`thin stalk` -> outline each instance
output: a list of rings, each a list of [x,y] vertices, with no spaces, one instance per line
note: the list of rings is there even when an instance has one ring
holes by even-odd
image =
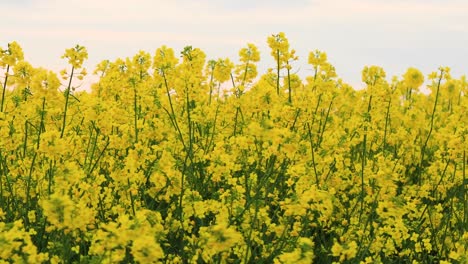
[[[385,125],[384,132],[383,142],[382,151],[384,154],[385,156],[386,143],[387,133],[388,125],[390,118],[390,113],[391,97],[388,102],[386,113]]]
[[[72,68],[71,72],[68,86],[65,92],[66,101],[65,102],[65,107],[64,109],[62,127],[61,134],[60,138],[63,138],[64,133],[66,124],[66,117],[68,108],[69,100],[71,85],[73,77],[75,67],[73,65]]]
[[[433,130],[435,114],[439,96],[440,87],[443,76],[443,70],[441,70],[441,73],[438,82],[437,87],[435,100],[432,112],[430,125],[430,129],[425,141],[421,149],[421,157],[420,162],[418,168],[418,180],[417,178],[418,185],[421,185],[422,177],[422,164],[424,160],[425,152],[427,145]]]
[[[319,148],[323,140],[323,137],[325,130],[328,119],[332,106],[332,105],[334,98],[330,101],[330,102],[329,106],[327,110],[327,112],[325,116],[322,128],[321,128],[318,142],[318,146]]]
[[[188,133],[189,137],[189,146],[188,151],[190,159],[192,159],[193,155],[193,137],[194,139],[193,130],[193,123],[191,119],[191,108],[192,108],[190,104],[189,90],[187,86],[186,88],[186,98],[187,116]]]
[[[185,90],[186,98],[185,96],[187,111],[188,138],[189,136],[188,148],[185,148],[186,155],[185,156],[181,178],[181,191],[179,199],[179,220],[182,224],[183,220],[183,198],[185,193],[186,177],[187,170],[189,158],[190,159],[191,165],[189,169],[189,173],[194,173],[193,164],[193,124],[191,118],[191,110],[189,92],[190,92],[187,83],[185,86]]]
[[[236,111],[234,123],[234,130],[233,135],[235,136],[237,132],[238,115],[239,115],[240,110],[240,106],[237,106],[236,109]],[[241,95],[241,92],[238,87],[236,87],[232,73],[231,74],[231,79],[233,86],[236,90],[236,96],[238,99]]]
[[[178,217],[180,222],[183,223],[183,199],[185,192],[185,175],[187,167],[187,163],[189,156],[188,152],[187,155],[185,157],[183,168],[181,175],[181,188],[179,200],[179,206],[178,210],[179,214]]]
[[[289,66],[287,69],[288,85],[288,101],[291,105],[292,103],[292,93],[291,86],[290,71]]]
[[[295,130],[295,126],[299,117],[300,113],[301,113],[301,109],[299,107],[298,109],[297,107],[295,116],[292,126],[290,128],[291,131],[294,131]]]
[[[2,98],[1,101],[0,112],[3,112],[4,102],[6,89],[9,73],[9,71],[10,65],[7,65],[6,73],[5,76],[5,80],[3,84]]]
[[[4,198],[3,191],[3,182],[2,178],[3,172],[3,166],[1,160],[0,161],[0,199],[1,197],[0,202],[0,208],[4,209],[4,201],[3,196]],[[0,154],[1,155],[1,152]],[[1,159],[1,156],[0,157]]]
[[[244,263],[249,263],[248,258],[251,253],[250,252],[252,249],[252,245],[253,237],[252,239],[253,234],[253,230],[256,228],[254,226],[257,221],[259,208],[259,199],[255,199],[255,211],[253,217],[251,215],[251,227],[249,231],[248,238],[246,242],[247,245],[246,250],[245,256]],[[250,256],[251,258],[256,256]]]
[[[312,162],[315,176],[316,182],[317,187],[319,188],[319,180],[317,171],[316,167],[315,158],[315,152],[313,144],[312,134],[310,125],[307,122],[308,133],[309,139],[312,155]]]
[[[244,86],[245,84],[246,79],[249,65],[249,59],[246,63],[243,77],[241,85]]]
[[[173,104],[171,97],[169,88],[166,75],[164,70],[163,69],[162,74],[166,90],[170,106],[171,112],[170,114],[168,113],[172,123],[173,123],[173,125],[177,131],[182,144],[185,150],[186,148],[186,147],[182,133],[178,124],[174,109]]]
[[[232,74],[231,72],[230,76],[233,87],[236,90],[235,94],[237,98],[239,98],[241,94],[241,90],[240,92],[239,87],[236,86],[233,75]]]
[[[31,207],[29,206],[30,200],[30,193],[32,177],[34,175],[32,175],[34,168],[37,155],[37,152],[35,152],[31,164],[27,181],[26,192],[26,208],[28,209]]]
[[[53,177],[55,164],[54,164],[52,160],[50,160],[49,163],[49,168],[46,172],[46,174],[48,177],[48,191],[49,197],[52,192]],[[54,162],[55,163],[55,161]]]
[[[210,80],[209,86],[210,90],[209,95],[209,100],[208,104],[211,105],[212,98],[213,88],[213,83],[214,73],[214,69],[211,71]]]
[[[42,132],[46,131],[45,130],[44,118],[45,114],[45,101],[46,101],[45,97],[43,97],[42,108],[41,112],[41,116],[40,125],[38,131],[37,144],[36,149],[39,149],[41,136]]]
[[[367,137],[367,126],[364,126],[364,134],[363,143],[361,163],[361,195],[360,199],[361,205],[359,218],[359,222],[361,222],[361,220],[364,208],[364,191],[365,193],[364,187],[365,183],[364,182],[364,172],[366,164],[366,159],[367,161],[366,155],[367,149],[366,151]],[[368,107],[366,115],[366,122],[367,120],[370,124],[370,112],[371,108],[372,94],[369,98]]]
[[[137,96],[137,92],[136,85],[134,82],[132,83],[134,94],[134,121],[135,143],[138,142],[138,113]]]
[[[90,133],[89,140],[86,149],[86,153],[85,158],[83,163],[83,167],[86,167],[88,161],[88,157],[91,162],[93,154],[94,153],[88,154],[90,153],[90,149],[91,143],[93,140],[93,129],[91,126],[89,129]],[[94,144],[93,148],[94,150],[94,146],[95,146]]]
[[[206,153],[207,153],[211,150],[211,146],[212,146],[214,141],[214,137],[216,133],[217,118],[218,116],[219,110],[219,106],[220,108],[219,101],[216,109],[215,116],[213,123],[213,128],[211,134],[210,140],[206,145]]]
[[[102,157],[107,149],[110,143],[110,141],[109,137],[107,137],[106,142],[106,144],[103,149],[100,153],[99,155],[90,169],[88,173],[88,175],[91,175],[94,170]]]
[[[321,102],[322,94],[319,94],[318,100],[317,101],[317,105],[316,105],[314,113],[312,119],[312,126],[315,122],[315,118],[317,114],[318,110],[319,107]]]
[[[281,50],[277,49],[277,59],[276,57],[277,63],[277,83],[276,81],[277,85],[277,95],[279,95],[280,85],[280,51]]]
[[[464,209],[464,218],[463,220],[464,226],[467,226],[468,216],[468,209],[467,211],[468,205],[468,200],[466,188],[467,183],[466,174],[466,165],[467,161],[466,154],[466,150],[464,150],[463,153],[463,165],[462,169],[463,173],[462,191],[464,198],[463,211]]]
[[[131,187],[130,180],[131,179],[127,178],[127,181],[129,189],[128,192],[130,197],[131,203],[131,207],[133,216],[137,215],[136,214],[134,202],[134,198],[132,193],[131,191]]]
[[[237,132],[237,125],[238,121],[239,109],[241,107],[236,107],[236,112],[234,120],[234,127],[233,136],[236,136]]]
[[[13,190],[13,185],[8,175],[9,171],[7,163],[7,158],[6,153],[3,157],[2,152],[0,149],[0,164],[2,169],[0,172],[4,175],[6,183],[7,191],[9,192],[9,196],[12,197],[16,197],[16,196]],[[2,188],[1,191],[2,195],[0,196],[0,200],[3,204],[4,200],[7,200],[7,205],[8,209],[7,214],[11,215],[12,209],[13,208],[19,208],[17,199],[4,199],[3,188],[3,183],[1,184]]]
[[[358,252],[358,259],[362,261],[363,256],[368,250],[371,246],[376,237],[376,236],[375,232],[374,235],[368,238],[370,240],[364,248],[364,242],[365,235],[361,235],[359,245]],[[377,192],[373,202],[372,203],[371,211],[376,213],[376,209],[378,205],[378,200],[380,192],[380,188]],[[363,234],[365,234],[365,230],[366,232],[368,225],[372,231],[373,225],[370,225],[371,220],[372,220],[370,216],[366,221],[365,226],[364,224]],[[376,229],[380,226],[380,223],[379,223]]]
[[[4,164],[3,160],[3,156],[1,150],[0,151],[0,199],[0,204],[2,209],[5,208],[4,205],[5,201],[4,197],[3,188],[4,184],[3,183],[2,177],[3,175],[8,183],[7,175],[7,171],[6,164]]]
[[[25,121],[25,134],[23,148],[23,160],[26,156],[27,147],[28,135],[28,121]]]

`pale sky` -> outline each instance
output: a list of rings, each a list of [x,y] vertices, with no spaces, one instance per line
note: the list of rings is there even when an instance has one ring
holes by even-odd
[[[192,1],[184,0],[164,1],[136,0],[132,1],[116,0],[0,0],[0,47],[6,48],[8,42],[18,41],[23,48],[26,59],[36,67],[41,66],[57,71],[68,66],[65,60],[60,58],[65,49],[79,44],[87,47],[90,56],[85,65],[91,73],[96,64],[105,59],[113,60],[132,56],[142,49],[153,55],[156,49],[163,45],[171,46],[178,53],[187,45],[200,48],[206,53],[209,60],[227,56],[237,63],[239,50],[249,43],[254,43],[259,47],[262,59],[259,64],[261,74],[274,65],[266,40],[269,35],[284,32],[300,60],[294,64],[295,70],[303,77],[311,74],[311,67],[307,64],[308,52],[318,49],[326,52],[330,61],[336,68],[339,77],[354,86],[361,86],[361,69],[367,65],[376,65],[385,68],[389,80],[394,75],[400,76],[409,67],[417,67],[426,75],[442,66],[450,66],[454,77],[468,74],[468,0],[267,0],[208,0]]]

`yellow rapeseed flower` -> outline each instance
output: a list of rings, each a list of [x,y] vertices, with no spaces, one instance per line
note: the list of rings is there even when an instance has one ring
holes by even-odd
[[[64,55],[63,53],[62,58],[64,58],[68,59],[68,63],[77,69],[82,67],[84,60],[88,58],[88,54],[86,49],[84,46],[76,45],[76,46],[72,48],[66,49]]]

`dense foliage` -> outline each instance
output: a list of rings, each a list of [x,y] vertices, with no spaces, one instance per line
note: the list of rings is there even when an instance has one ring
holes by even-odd
[[[466,172],[468,83],[465,77],[454,79],[446,66],[428,75],[427,86],[429,94],[419,92],[425,76],[412,67],[403,76],[387,81],[384,70],[376,66],[365,67],[361,73],[366,88],[358,91],[339,80],[324,51],[313,51],[308,58],[313,74],[304,81],[294,73],[294,62],[298,59],[283,32],[267,38],[276,66],[258,78],[256,64],[261,58],[256,46],[251,43],[239,51],[239,63],[235,64],[228,59],[208,60],[200,49],[188,46],[177,56],[165,45],[152,54],[142,51],[131,58],[100,62],[95,71],[101,78],[89,91],[78,92],[74,88],[87,73],[82,66],[88,55],[83,46],[67,49],[63,57],[70,64],[60,75],[64,83],[50,70],[34,67],[24,60],[21,47],[14,41],[0,51],[0,66],[3,70],[0,116],[0,263],[313,263],[467,263],[468,232],[467,183]]]

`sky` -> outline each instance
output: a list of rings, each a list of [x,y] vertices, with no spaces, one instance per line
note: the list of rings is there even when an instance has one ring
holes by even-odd
[[[112,61],[118,58],[132,57],[141,49],[153,55],[156,49],[164,45],[171,47],[178,53],[187,45],[200,48],[206,53],[208,59],[227,58],[238,62],[238,51],[249,43],[254,43],[260,50],[262,58],[258,66],[261,73],[275,66],[266,41],[268,36],[284,31],[292,49],[296,50],[299,60],[293,64],[293,71],[304,77],[312,74],[311,66],[307,64],[308,53],[317,49],[326,52],[329,60],[335,67],[340,78],[357,88],[362,87],[361,70],[366,66],[375,65],[385,68],[389,81],[393,75],[400,76],[410,67],[416,67],[426,75],[442,66],[450,66],[454,77],[468,74],[468,0],[256,0],[201,0],[197,1],[181,0],[164,1],[160,0],[110,0],[0,0],[0,47],[5,48],[10,41],[18,41],[25,54],[25,59],[37,67],[41,66],[58,72],[68,66],[66,60],[60,58],[65,49],[73,47],[77,44],[85,46],[90,54],[85,66],[91,73],[100,61],[107,59]],[[96,80],[91,77],[86,77],[84,86]]]

